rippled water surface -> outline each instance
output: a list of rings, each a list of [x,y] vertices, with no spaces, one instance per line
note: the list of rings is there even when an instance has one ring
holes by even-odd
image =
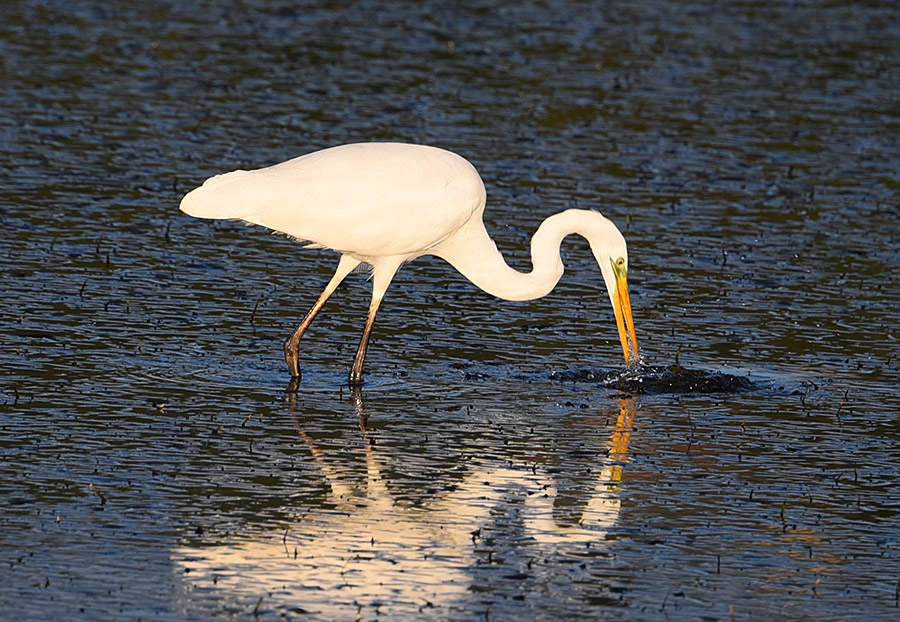
[[[900,146],[900,9],[888,2],[745,2],[305,3],[21,2],[0,7],[0,190],[2,301],[0,308],[0,610],[12,619],[607,620],[895,620],[900,612],[898,245]],[[361,393],[345,386],[370,294],[365,274],[350,275],[301,344],[302,383],[291,393],[280,346],[329,278],[338,257],[243,224],[194,220],[177,210],[181,196],[213,173],[268,165],[315,149],[360,140],[414,140],[455,150],[475,163],[488,187],[487,227],[512,265],[525,270],[530,233],[550,214],[569,207],[598,208],[618,224],[629,242],[631,299],[645,362],[746,377],[753,385],[740,393],[621,393],[594,380],[621,367],[621,351],[603,282],[583,239],[569,238],[562,249],[568,271],[553,294],[532,303],[507,303],[481,293],[439,260],[424,257],[400,270],[381,309]]]

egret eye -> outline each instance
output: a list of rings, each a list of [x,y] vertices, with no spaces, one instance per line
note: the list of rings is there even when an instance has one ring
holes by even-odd
[[[620,268],[624,268],[625,266],[625,260],[623,257],[619,257],[616,261],[616,266]]]

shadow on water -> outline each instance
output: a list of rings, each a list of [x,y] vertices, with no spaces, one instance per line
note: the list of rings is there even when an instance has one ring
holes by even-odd
[[[320,620],[367,619],[372,615],[412,617],[426,609],[438,616],[491,608],[484,569],[500,565],[510,566],[509,578],[530,585],[541,573],[542,556],[562,550],[574,558],[606,555],[608,531],[618,522],[622,506],[619,493],[635,417],[634,398],[618,399],[618,411],[607,440],[592,449],[573,485],[572,478],[561,477],[560,457],[540,452],[509,457],[461,456],[445,465],[446,477],[423,490],[413,482],[397,481],[396,470],[404,470],[402,453],[392,466],[378,432],[370,428],[368,410],[361,391],[355,388],[350,396],[356,412],[365,470],[355,475],[357,454],[321,448],[306,430],[308,422],[294,382],[287,392],[291,421],[327,492],[315,508],[306,503],[290,510],[290,517],[255,533],[207,543],[203,538],[192,538],[172,553],[175,566],[193,592],[216,591],[234,600],[259,598],[256,606],[263,611],[309,614]],[[602,584],[593,589],[595,598],[609,597]]]

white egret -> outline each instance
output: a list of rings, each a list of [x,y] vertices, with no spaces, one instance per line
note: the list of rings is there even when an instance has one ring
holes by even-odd
[[[565,270],[558,251],[563,238],[574,233],[586,238],[597,261],[613,307],[627,367],[638,364],[638,350],[627,284],[628,257],[625,240],[614,224],[596,211],[571,209],[552,215],[542,222],[531,240],[532,271],[524,274],[508,266],[485,229],[482,219],[486,198],[484,185],[474,166],[457,154],[430,146],[396,143],[357,143],[328,148],[259,170],[239,170],[212,177],[184,197],[179,208],[196,218],[237,219],[261,225],[311,243],[313,247],[332,249],[342,254],[336,272],[306,316],[284,344],[285,357],[292,377],[299,378],[298,343],[319,311],[344,278],[363,262],[373,268],[373,292],[366,323],[349,377],[351,386],[362,383],[364,357],[378,307],[399,265],[428,253],[443,258],[483,291],[506,300],[530,300],[549,294]]]

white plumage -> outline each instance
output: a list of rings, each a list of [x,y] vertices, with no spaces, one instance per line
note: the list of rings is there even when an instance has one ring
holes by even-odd
[[[342,254],[336,273],[318,300],[285,344],[285,355],[292,377],[299,377],[298,343],[309,324],[345,276],[363,261],[373,266],[373,296],[366,325],[350,376],[350,384],[359,384],[368,340],[379,304],[397,268],[404,262],[428,253],[444,258],[482,290],[508,300],[529,300],[551,292],[564,271],[558,250],[563,237],[576,232],[588,240],[605,282],[615,312],[620,339],[627,364],[635,364],[639,359],[627,286],[627,250],[624,238],[612,223],[594,210],[567,210],[544,220],[531,242],[533,270],[523,274],[507,266],[481,221],[487,195],[481,178],[469,162],[454,153],[430,146],[396,143],[358,143],[321,150],[270,167],[249,171],[240,170],[212,177],[183,198],[180,210],[200,218],[239,219],[273,229],[319,246],[336,250]]]

